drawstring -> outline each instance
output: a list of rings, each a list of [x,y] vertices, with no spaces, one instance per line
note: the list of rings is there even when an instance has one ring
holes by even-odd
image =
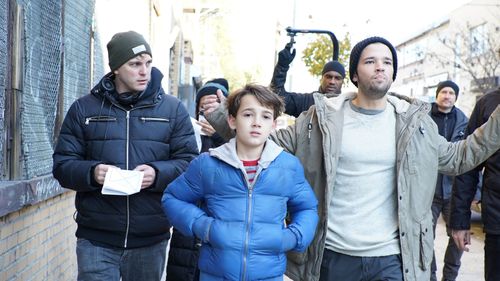
[[[317,109],[313,108],[313,111],[311,115],[310,120],[307,126],[308,132],[308,143],[310,143],[311,137],[312,128],[313,128],[312,122],[314,117],[315,111]]]

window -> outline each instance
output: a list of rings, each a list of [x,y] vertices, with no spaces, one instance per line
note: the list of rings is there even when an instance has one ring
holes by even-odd
[[[472,57],[480,55],[484,53],[486,49],[485,23],[481,25],[477,26],[470,29],[470,56]]]
[[[404,52],[405,58],[405,64],[410,64],[418,61],[423,59],[425,55],[424,47],[423,47],[422,43],[416,43],[407,47]]]

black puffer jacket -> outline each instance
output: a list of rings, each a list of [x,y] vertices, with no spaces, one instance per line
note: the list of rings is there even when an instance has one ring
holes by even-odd
[[[500,150],[497,151],[484,162],[473,170],[457,177],[454,185],[452,191],[450,218],[450,228],[457,230],[465,230],[470,229],[470,218],[471,214],[470,205],[474,197],[479,179],[479,173],[484,167],[481,204],[482,214],[482,219],[485,233],[496,235],[500,235],[500,197]],[[470,117],[466,133],[471,134],[478,128],[487,121],[492,113],[500,103],[500,86],[498,88],[486,94],[478,100]]]
[[[197,146],[190,118],[184,106],[177,98],[165,94],[161,86],[163,76],[159,70],[153,68],[150,83],[137,102],[128,111],[116,101],[113,94],[114,86],[111,73],[107,75],[92,89],[91,93],[75,101],[70,108],[63,123],[53,158],[53,175],[63,187],[77,191],[75,203],[77,211],[76,220],[78,224],[76,236],[106,245],[125,248],[141,247],[154,244],[169,238],[170,225],[165,216],[161,204],[161,197],[166,186],[185,170],[191,160],[197,156]],[[130,196],[113,196],[100,194],[102,187],[95,182],[93,176],[93,168],[100,163],[114,165],[124,169],[133,170],[137,165],[146,164],[154,168],[156,172],[155,183],[150,187]]]

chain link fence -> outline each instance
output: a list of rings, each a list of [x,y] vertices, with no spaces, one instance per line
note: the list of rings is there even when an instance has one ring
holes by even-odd
[[[33,1],[25,0],[18,2],[24,10],[24,35],[25,41],[24,60],[23,91],[21,103],[21,118],[23,169],[23,178],[28,179],[51,173],[53,148],[56,137],[54,131],[58,106],[58,100],[61,90],[64,96],[61,100],[64,114],[74,100],[88,93],[92,83],[91,70],[92,63],[91,56],[91,45],[95,43],[91,39],[92,32],[91,28],[94,8],[94,1],[65,1],[63,12],[62,1],[58,0],[47,0]],[[94,63],[96,72],[102,74],[102,70],[99,70],[99,63]]]
[[[7,32],[8,24],[7,26],[8,16],[8,1],[1,1],[0,6],[0,136],[4,136],[6,132],[5,131],[5,100],[7,72]],[[5,154],[4,149],[4,142],[0,140],[0,171],[4,171],[4,167],[5,163],[2,160]]]

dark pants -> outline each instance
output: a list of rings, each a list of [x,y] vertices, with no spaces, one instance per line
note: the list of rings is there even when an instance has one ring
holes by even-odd
[[[325,249],[321,266],[320,281],[371,281],[369,280],[399,281],[403,281],[402,263],[400,255],[396,255],[377,257],[356,257],[342,254]]]
[[[485,239],[484,252],[485,250],[485,281],[496,281],[500,280],[500,235],[496,235],[486,234]]]
[[[448,280],[452,281],[456,279],[459,269],[461,265],[461,257],[463,253],[456,245],[451,235],[450,231],[447,226],[448,244],[445,252],[444,261],[443,274],[442,280]],[[433,223],[434,233],[435,238],[436,225],[441,212],[446,223],[448,223],[450,212],[450,200],[446,200],[440,199],[435,197],[432,204]],[[435,255],[434,254],[431,266],[431,281],[436,281],[436,272],[437,268]]]
[[[132,249],[108,248],[93,245],[89,240],[78,238],[76,250],[78,267],[78,281],[92,281],[96,280],[117,281],[133,281],[137,280],[160,281],[165,267],[167,240],[161,242],[157,244],[145,247]]]

